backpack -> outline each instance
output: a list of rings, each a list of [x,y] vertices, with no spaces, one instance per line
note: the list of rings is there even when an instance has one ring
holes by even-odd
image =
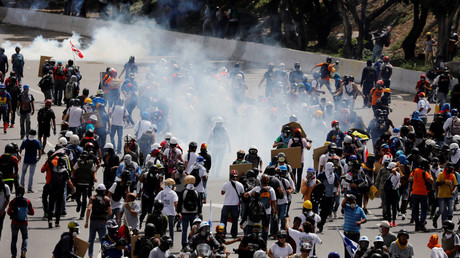
[[[191,175],[195,177],[195,182],[194,186],[197,187],[200,183],[201,182],[201,178],[199,174],[199,170],[200,169],[196,168],[192,170],[190,174]]]
[[[149,255],[152,249],[154,249],[155,245],[148,239],[144,236],[142,236],[142,237],[136,240],[136,242],[134,252],[133,254],[140,258],[147,257],[149,257]]]
[[[28,202],[26,198],[22,197],[17,197],[19,198],[15,198],[13,207],[14,205],[12,216],[16,221],[21,222],[26,222],[27,220],[28,206]]]
[[[193,211],[197,210],[197,203],[198,195],[196,191],[194,190],[185,190],[183,194],[183,204],[184,208],[188,211]]]
[[[13,173],[13,166],[11,161],[12,159],[12,155],[3,155],[1,156],[0,157],[0,172],[2,172],[4,178],[9,178]]]
[[[104,196],[98,196],[96,195],[94,199],[92,201],[92,212],[96,214],[104,214],[106,217],[107,213],[107,204],[104,198]]]
[[[39,82],[38,86],[39,86],[42,91],[46,91],[50,89],[52,85],[52,80],[51,82],[52,77],[48,75],[45,75]]]
[[[455,119],[452,119],[451,128],[450,126],[450,131],[451,135],[460,135],[460,118],[456,117]]]
[[[271,206],[271,195],[269,189],[270,188],[261,187],[259,200],[263,205],[265,209],[269,209]]]
[[[390,151],[391,149],[392,153],[394,153],[399,150],[403,150],[404,149],[403,146],[401,139],[398,137],[394,137],[391,141],[390,146]]]
[[[7,92],[9,92],[11,97],[13,100],[17,100],[19,95],[21,94],[21,89],[20,91],[19,85],[18,87],[15,83],[13,86],[12,84],[12,88]]]
[[[382,72],[381,78],[382,76],[382,78],[387,80],[388,79],[391,77],[392,73],[392,69],[389,65],[385,65],[384,70]]]
[[[256,223],[262,220],[263,212],[263,204],[262,206],[260,202],[251,202],[248,207],[248,216],[251,221]]]
[[[302,140],[301,138],[295,137],[291,139],[293,140],[292,141],[291,148],[296,147],[301,147],[301,148],[303,147]]]
[[[16,67],[22,67],[24,63],[23,59],[23,55],[19,53],[17,54],[15,54],[13,61],[13,66]]]
[[[65,99],[71,99],[75,96],[74,95],[76,88],[76,83],[70,82],[66,84],[65,91]]]
[[[62,65],[58,65],[60,66],[57,66],[56,71],[56,75],[61,76],[65,75],[64,74],[64,67]]]
[[[329,66],[329,64],[325,63],[324,62],[320,69],[321,79],[323,79],[327,78],[330,74],[330,72],[328,68]]]

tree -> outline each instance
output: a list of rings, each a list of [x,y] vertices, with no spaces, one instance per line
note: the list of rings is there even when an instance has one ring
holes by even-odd
[[[453,23],[454,16],[459,8],[460,0],[429,0],[430,8],[435,16],[438,26],[438,46],[437,55],[442,55],[445,60],[446,56],[447,51],[448,43],[450,35],[450,29]]]
[[[415,57],[416,42],[422,32],[425,25],[428,14],[428,4],[426,0],[411,0],[413,7],[413,22],[412,27],[409,33],[404,40],[402,44],[402,47],[404,51],[405,59],[411,59]]]

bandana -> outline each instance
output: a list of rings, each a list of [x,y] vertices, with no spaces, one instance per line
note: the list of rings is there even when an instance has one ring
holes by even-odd
[[[428,242],[427,247],[431,249],[435,247],[441,247],[441,245],[439,243],[439,239],[437,235],[438,234],[435,234],[431,235],[431,236],[429,240],[429,244]]]
[[[403,245],[399,243],[399,239],[397,239],[396,242],[398,246],[401,250],[405,250],[407,248],[407,244],[405,245]]]

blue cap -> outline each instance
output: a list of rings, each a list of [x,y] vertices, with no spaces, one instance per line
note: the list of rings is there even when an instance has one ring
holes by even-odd
[[[25,91],[27,89],[28,91],[29,87],[28,85],[24,85],[23,88]]]

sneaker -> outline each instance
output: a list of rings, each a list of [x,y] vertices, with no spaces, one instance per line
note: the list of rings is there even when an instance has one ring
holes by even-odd
[[[83,220],[84,218],[84,216],[81,216],[80,215],[79,220]]]
[[[21,257],[22,258],[26,258],[26,252],[21,252],[20,258]]]
[[[55,225],[56,228],[60,228],[60,226],[57,222]]]
[[[4,130],[4,134],[8,133],[7,132],[7,130]]]
[[[404,212],[402,215],[402,220],[405,220],[406,218],[406,214]]]
[[[333,215],[334,219],[337,219],[337,212],[335,211],[334,210]]]
[[[79,211],[80,213],[81,205],[77,204],[76,210],[77,214]]]
[[[182,232],[182,230],[180,226],[179,226],[177,227],[176,228],[177,233],[178,232]]]
[[[364,209],[363,209],[366,215],[369,214],[368,209],[366,208]]]
[[[29,188],[28,193],[36,193],[31,189],[30,190]]]
[[[48,221],[48,227],[51,228],[52,228],[52,222],[50,221]]]
[[[10,128],[14,128],[14,124],[12,124],[11,123]]]
[[[396,221],[393,221],[392,225],[393,227],[397,227],[397,225]]]
[[[203,199],[202,203],[203,201],[203,204],[206,204],[207,203],[206,199]]]
[[[419,231],[425,232],[429,232],[429,230],[424,226],[423,226],[419,228]]]

